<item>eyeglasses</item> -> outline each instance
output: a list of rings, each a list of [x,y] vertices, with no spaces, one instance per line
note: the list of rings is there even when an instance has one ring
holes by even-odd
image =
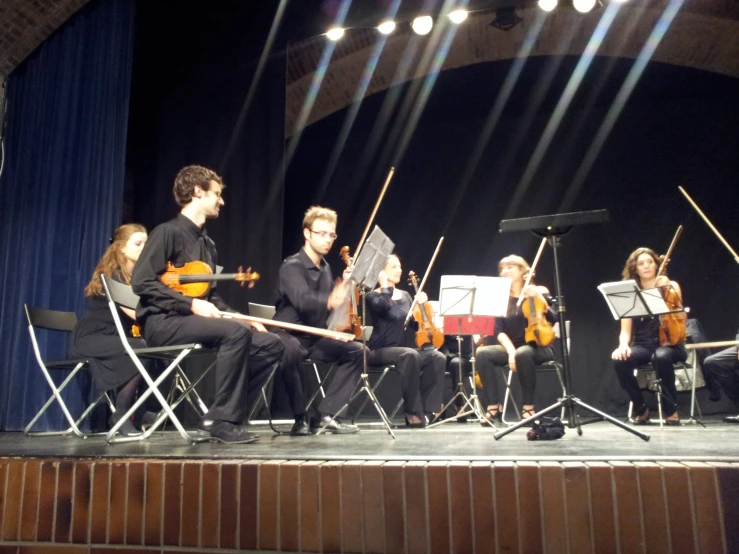
[[[336,233],[324,231],[315,231],[311,229],[309,229],[310,232],[319,235],[322,239],[328,238],[332,240],[332,241],[337,239],[338,235]]]

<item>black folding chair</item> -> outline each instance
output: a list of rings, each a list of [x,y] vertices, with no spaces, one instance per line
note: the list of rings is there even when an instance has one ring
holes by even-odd
[[[77,359],[54,361],[45,361],[41,354],[36,334],[37,329],[59,332],[69,336],[76,325],[77,318],[75,313],[50,310],[24,304],[25,311],[28,322],[28,329],[37,362],[47,382],[52,390],[51,396],[27,426],[23,429],[26,436],[43,436],[66,435],[72,433],[79,437],[85,438],[91,434],[81,432],[79,425],[84,420],[104,397],[113,412],[113,404],[106,391],[102,393],[92,402],[78,419],[74,420],[61,394],[64,389],[83,368],[89,368],[87,359]],[[31,432],[31,430],[41,416],[51,405],[56,400],[71,427],[63,431]],[[57,388],[51,376],[51,370],[66,371],[70,373]]]

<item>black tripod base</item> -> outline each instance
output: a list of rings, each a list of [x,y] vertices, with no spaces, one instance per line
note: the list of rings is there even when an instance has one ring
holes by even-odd
[[[496,441],[521,427],[533,422],[540,417],[559,410],[563,407],[567,408],[568,420],[568,427],[577,429],[578,435],[581,436],[582,432],[581,426],[599,421],[606,421],[621,428],[626,431],[635,435],[645,441],[650,441],[650,436],[645,434],[585,403],[573,396],[567,395],[554,404],[536,413],[532,416],[504,430],[498,432],[493,436]],[[597,417],[590,420],[584,421],[580,421],[580,417],[576,414],[575,409],[578,406]]]

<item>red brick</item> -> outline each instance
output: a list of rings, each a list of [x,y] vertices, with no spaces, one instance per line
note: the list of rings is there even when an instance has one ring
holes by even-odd
[[[91,478],[92,480],[90,522],[90,540],[94,543],[106,543],[109,490],[110,464],[107,462],[97,462],[92,465]]]
[[[240,548],[243,550],[256,550],[257,546],[258,494],[258,479],[260,462],[250,461],[240,465],[240,539]]]
[[[405,516],[407,539],[407,549],[410,554],[423,553],[428,552],[428,529],[426,513],[427,503],[426,476],[426,462],[409,462],[403,468],[404,474],[406,507]]]
[[[26,463],[23,489],[21,519],[20,526],[20,540],[25,541],[34,541],[36,537],[38,514],[39,491],[41,468],[41,462],[37,460],[28,460]]]
[[[91,518],[90,509],[92,497],[92,463],[83,461],[76,461],[74,464],[74,487],[72,503],[71,540],[75,543],[81,543],[86,544],[89,542],[90,520]],[[60,467],[60,476],[62,470]]]
[[[543,540],[547,551],[558,552],[569,552],[565,513],[566,509],[564,483],[564,469],[559,463],[551,462],[541,462],[540,467],[540,480],[543,520]]]
[[[110,470],[111,474],[110,485],[110,491],[108,515],[108,543],[118,545],[124,543],[126,519],[126,501],[128,484],[127,483],[127,468],[125,463],[116,462],[111,464]]]
[[[585,465],[589,468],[590,478],[590,501],[592,509],[592,530],[594,549],[599,554],[617,553],[616,535],[616,524],[614,506],[612,468],[609,464],[602,462],[590,462]]]
[[[327,462],[320,467],[321,505],[321,516],[322,548],[324,552],[339,552],[341,548],[341,529],[342,525],[340,497],[341,485],[341,462]]]
[[[645,551],[644,529],[642,523],[642,512],[637,469],[633,464],[626,462],[613,462],[613,478],[615,486],[618,528],[618,534],[621,552],[636,553]]]
[[[720,511],[715,468],[711,467],[706,464],[697,462],[686,462],[685,464],[689,469],[689,478],[691,482],[691,486],[697,529],[698,551],[707,553],[726,551],[723,539],[724,534],[722,528],[722,515]]]
[[[161,462],[146,462],[145,477],[146,481],[145,488],[143,525],[144,523],[144,544],[151,546],[160,546],[162,543],[164,482],[165,480],[165,464]]]
[[[278,512],[279,504],[279,466],[284,460],[269,460],[261,463],[259,467],[259,506],[258,548],[262,550],[278,550],[279,516]]]
[[[235,549],[238,543],[237,535],[239,511],[239,486],[238,482],[239,474],[239,466],[234,463],[225,463],[221,466],[220,497],[219,509],[220,511],[220,547]]]
[[[450,536],[449,505],[448,467],[446,462],[430,462],[427,467],[427,480],[429,520],[430,550],[433,554],[447,554],[451,551]]]
[[[299,551],[300,544],[299,529],[299,479],[300,461],[288,461],[279,466],[279,549],[283,551]]]
[[[670,542],[664,491],[663,472],[661,467],[655,463],[649,462],[637,462],[633,464],[637,467],[640,485],[647,552],[651,553],[670,552]]]
[[[162,524],[163,528],[162,545],[175,546],[180,545],[181,508],[182,496],[182,478],[183,464],[178,462],[169,462],[164,465],[164,495],[163,518]]]
[[[60,545],[20,545],[18,548],[18,554],[88,554],[88,550],[87,547],[67,545],[62,546]]]
[[[732,553],[739,552],[739,526],[735,524],[739,519],[739,468],[734,464],[723,464],[710,464],[715,466],[719,486],[721,506],[723,517],[727,551]]]
[[[498,525],[501,525],[501,518],[505,511],[511,511],[517,517],[520,528],[519,534],[521,543],[520,548],[523,553],[536,553],[543,552],[542,535],[541,500],[539,470],[539,464],[532,462],[522,462],[517,464],[515,473],[518,484],[518,514],[515,510],[515,504],[506,506],[501,502],[497,509]],[[510,491],[506,494],[510,498]]]
[[[40,542],[51,542],[53,535],[54,513],[56,501],[56,486],[58,461],[42,461],[41,470],[41,484],[39,493],[38,506],[37,539]]]
[[[3,517],[5,501],[6,486],[7,482],[8,468],[8,459],[0,459],[0,541],[2,540],[3,530]]]
[[[687,552],[691,553],[696,551],[695,533],[689,482],[688,468],[684,465],[674,462],[665,462],[660,464],[663,468],[663,473],[665,481],[667,507],[669,519],[669,530],[672,546],[672,551],[676,553]]]
[[[144,509],[146,482],[146,463],[142,461],[132,461],[128,466],[127,508],[126,517],[125,543],[131,545],[143,545],[144,515]]]
[[[588,487],[588,470],[584,464],[580,462],[563,463],[564,469],[568,533],[569,543],[569,551],[583,553],[592,552],[591,532],[592,524],[590,518],[590,499]]]
[[[71,538],[72,520],[74,497],[74,480],[75,462],[62,461],[56,462],[57,470],[55,504],[55,528],[53,531],[53,540],[56,542],[69,542]]]
[[[0,554],[18,554],[18,547],[17,545],[11,546],[4,546],[0,544]]]
[[[472,486],[471,490],[472,496],[474,547],[475,552],[479,554],[496,552],[495,529],[495,518],[493,488],[493,471],[491,462],[473,462],[470,469]]]
[[[220,529],[219,514],[220,506],[219,483],[221,465],[214,463],[205,463],[202,468],[201,507],[201,526],[200,530],[201,538],[201,546],[205,547],[214,548],[218,547],[220,542],[219,535]],[[236,503],[234,502],[230,509],[236,512]]]
[[[159,550],[155,551],[141,547],[137,547],[133,546],[120,548],[104,547],[96,547],[94,546],[90,548],[89,554],[158,554]],[[58,554],[65,554],[64,551]]]
[[[320,461],[311,461],[302,464],[299,468],[300,480],[300,519],[299,523],[300,531],[300,551],[306,552],[321,552],[321,519],[320,496]]]
[[[199,461],[194,463],[184,463],[183,468],[182,491],[182,503],[180,545],[184,547],[199,547],[200,502],[201,472],[202,465]]]
[[[452,514],[452,519],[451,523],[453,552],[460,553],[472,552],[473,548],[472,531],[472,510],[470,484],[470,468],[468,462],[452,462],[449,467],[450,494]]]
[[[498,548],[504,552],[519,552],[519,520],[516,484],[517,477],[515,464],[511,462],[494,462],[494,473],[496,528],[498,532]]]
[[[16,541],[19,537],[19,526],[21,511],[22,496],[24,469],[24,460],[13,459],[8,462],[7,470],[6,485],[4,501],[4,511],[2,535],[0,538],[5,541]]]
[[[406,462],[392,461],[384,464],[382,468],[383,472],[383,500],[385,535],[385,552],[392,554],[405,552],[405,535],[403,481],[403,466]]]

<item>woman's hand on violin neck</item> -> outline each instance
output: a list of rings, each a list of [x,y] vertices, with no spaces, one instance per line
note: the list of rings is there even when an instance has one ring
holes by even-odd
[[[210,302],[197,298],[193,298],[191,305],[191,311],[196,315],[203,317],[211,318],[215,318],[220,317],[220,312],[216,306]]]
[[[422,291],[417,294],[416,298],[417,302],[422,304],[428,302],[428,297],[425,292]]]
[[[613,352],[611,356],[613,360],[620,360],[622,361],[627,359],[631,355],[631,351],[630,346],[626,345],[624,346],[620,346],[615,350]]]
[[[656,278],[654,285],[656,287],[661,287],[670,285],[671,283],[670,279],[666,276],[665,275],[661,275]]]

